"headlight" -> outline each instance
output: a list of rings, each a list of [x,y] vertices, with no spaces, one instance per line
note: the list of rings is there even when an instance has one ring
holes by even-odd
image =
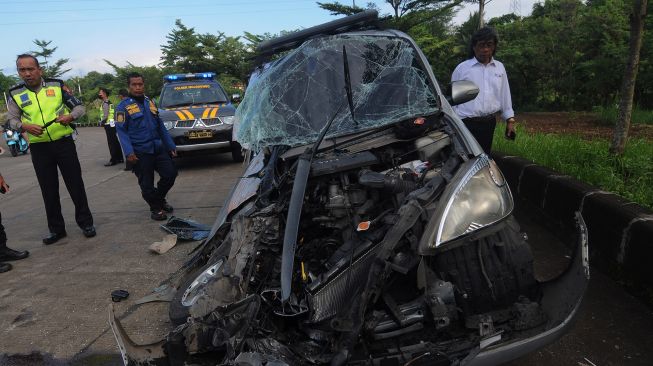
[[[175,121],[166,121],[165,120],[164,125],[167,130],[173,129],[175,125]]]
[[[224,124],[233,124],[234,118],[234,116],[222,116],[220,118]]]
[[[14,136],[13,135],[13,131],[11,130],[7,130],[6,132],[8,137]]]
[[[483,154],[477,158],[468,162],[461,167],[444,192],[433,216],[426,227],[425,233],[420,243],[420,254],[428,254],[441,245],[493,224],[505,218],[513,211],[514,203],[510,190],[502,174],[493,160]]]

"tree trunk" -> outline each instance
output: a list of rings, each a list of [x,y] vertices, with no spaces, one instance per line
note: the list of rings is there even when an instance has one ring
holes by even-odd
[[[483,28],[484,26],[484,12],[485,0],[479,0],[479,29]]]
[[[630,35],[628,63],[625,70],[621,88],[619,105],[618,110],[618,119],[615,126],[613,136],[612,143],[609,150],[612,155],[620,155],[624,153],[631,121],[633,103],[634,89],[639,65],[640,55],[640,51],[642,43],[646,12],[647,12],[647,0],[633,0],[633,10],[630,16]]]

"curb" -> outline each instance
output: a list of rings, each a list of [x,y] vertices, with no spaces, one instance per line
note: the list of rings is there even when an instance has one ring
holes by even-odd
[[[593,186],[534,163],[524,158],[493,152],[492,156],[502,171],[516,199],[524,200],[531,206],[540,210],[563,236],[572,234],[576,231],[572,225],[575,211],[580,211],[587,225],[590,248],[590,260],[592,265],[643,297],[646,302],[653,306],[653,211],[613,193],[603,191]]]

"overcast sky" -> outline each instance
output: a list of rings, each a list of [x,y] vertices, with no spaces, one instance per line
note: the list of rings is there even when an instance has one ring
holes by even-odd
[[[37,49],[33,43],[34,39],[49,40],[58,48],[53,58],[70,58],[67,67],[74,69],[64,77],[84,75],[89,71],[111,72],[110,68],[102,59],[107,59],[121,66],[129,62],[138,65],[153,65],[158,63],[161,55],[160,46],[166,43],[165,37],[174,27],[175,19],[181,19],[186,26],[195,28],[198,33],[215,33],[219,31],[231,36],[240,36],[245,31],[257,34],[271,33],[307,27],[335,19],[326,11],[319,8],[314,0],[183,0],[147,0],[118,2],[93,0],[0,0],[1,14],[0,31],[3,35],[0,68],[4,74],[15,75],[15,55]],[[486,7],[486,19],[511,12],[514,7],[523,15],[530,14],[533,4],[540,0],[491,0]],[[467,5],[459,11],[454,23],[465,21],[478,5]],[[390,7],[382,7],[382,12],[390,12]],[[358,0],[358,6],[370,0]],[[340,0],[346,5],[351,1]]]

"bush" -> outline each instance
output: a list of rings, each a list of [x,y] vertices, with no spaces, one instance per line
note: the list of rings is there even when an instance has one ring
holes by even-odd
[[[612,156],[608,151],[610,142],[606,139],[598,139],[591,142],[574,135],[560,135],[539,133],[531,134],[518,128],[518,137],[514,142],[505,140],[502,135],[506,125],[498,124],[494,139],[494,148],[507,154],[520,156],[532,160],[537,163],[601,188],[618,194],[630,200],[653,209],[653,145],[650,141],[643,139],[630,139],[623,156]]]
[[[614,126],[618,118],[618,108],[615,104],[615,106],[602,106],[594,107],[592,110],[596,115],[601,124],[608,126]],[[653,125],[653,111],[640,109],[639,107],[635,106],[632,112],[631,122],[634,124],[642,124]]]

